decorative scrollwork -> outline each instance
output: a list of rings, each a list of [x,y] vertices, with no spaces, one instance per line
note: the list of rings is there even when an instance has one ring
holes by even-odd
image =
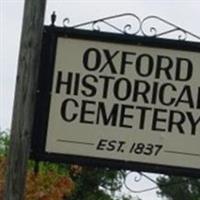
[[[126,13],[124,14],[118,14],[120,15],[111,16],[95,20],[82,23],[71,26],[69,26],[68,22],[69,22],[68,18],[65,18],[63,21],[63,26],[66,27],[79,28],[88,29],[88,28],[93,30],[94,31],[103,31],[105,28],[105,31],[112,32],[116,32],[124,34],[130,34],[135,35],[139,33],[140,31],[140,26],[141,22],[139,18],[134,14],[130,13]],[[124,26],[124,20],[126,20],[125,24]],[[119,21],[116,22],[116,19],[119,20]],[[121,19],[121,23],[120,23],[120,19]],[[99,25],[101,24],[102,26]]]
[[[135,193],[142,193],[147,192],[158,189],[158,186],[156,181],[152,178],[143,173],[139,172],[127,172],[126,176],[124,178],[124,185],[126,189],[130,192]],[[143,190],[139,189],[137,190],[136,184],[138,184],[142,182],[143,180],[148,181],[149,181],[148,185],[150,185],[150,187],[142,189]],[[133,188],[134,186],[134,190]]]
[[[63,21],[64,28],[65,27],[69,27],[70,21],[70,19],[69,18],[65,18]]]
[[[196,38],[196,39],[200,39],[200,37],[191,33],[172,23],[166,20],[156,16],[149,16],[145,18],[144,18],[141,23],[141,29],[142,35],[147,36],[160,37],[174,33],[180,33],[178,34],[177,35],[179,40],[186,40],[188,35],[189,35]],[[151,24],[150,22],[152,19],[154,23]],[[161,29],[159,32],[158,29],[159,28]],[[149,26],[150,24],[150,28]],[[161,28],[162,26],[162,29]]]
[[[146,17],[142,20],[136,15],[132,13],[123,13],[125,14],[121,14],[102,18],[96,20],[88,21],[83,23],[77,24],[70,26],[70,21],[67,17],[63,21],[63,26],[65,27],[69,27],[79,29],[87,29],[95,31],[114,32],[120,33],[123,34],[136,35],[149,37],[164,38],[162,37],[174,39],[176,38],[180,40],[200,40],[200,36],[199,36],[176,25],[160,17],[156,16],[150,16]]]
[[[95,31],[100,31],[100,26],[98,24],[101,22],[93,22],[92,25],[92,29]]]
[[[125,188],[130,192],[137,194],[142,193],[149,192],[153,190],[156,190],[160,188],[164,188],[181,184],[188,181],[187,179],[183,180],[175,181],[174,182],[169,184],[170,183],[161,184],[156,181],[158,180],[154,180],[151,176],[141,172],[136,172],[128,171],[123,177],[124,182],[123,183]],[[142,185],[144,188],[144,182],[142,181],[145,181],[147,186],[149,187],[147,187],[143,189],[139,189]],[[137,185],[138,183],[138,187]]]

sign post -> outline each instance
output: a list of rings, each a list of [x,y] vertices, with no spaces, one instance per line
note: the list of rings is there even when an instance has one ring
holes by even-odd
[[[200,67],[199,43],[161,39],[96,32],[63,28],[56,28],[46,27],[45,38],[43,48],[43,59],[40,78],[40,82],[35,125],[35,130],[33,136],[32,154],[38,159],[64,162],[69,161],[84,164],[89,164],[145,171],[200,176],[200,83],[199,79]]]
[[[23,24],[21,40],[21,44],[18,65],[17,84],[16,82],[15,98],[13,116],[12,126],[11,133],[11,140],[8,161],[7,180],[6,178],[5,200],[20,200],[24,199],[24,192],[26,173],[27,166],[27,162],[29,157],[30,147],[30,140],[32,131],[34,115],[33,115],[35,107],[36,87],[38,78],[38,74],[40,55],[41,44],[44,18],[45,8],[46,1],[34,0],[26,0],[24,8]]]

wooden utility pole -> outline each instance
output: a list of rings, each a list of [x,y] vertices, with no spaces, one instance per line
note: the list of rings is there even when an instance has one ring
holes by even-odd
[[[5,200],[20,200],[24,199],[24,193],[26,173],[28,159],[29,155],[30,147],[31,135],[33,123],[33,117],[35,105],[36,93],[36,87],[38,78],[38,74],[41,44],[46,0],[25,0],[23,22],[21,41],[19,58],[18,63],[18,67],[14,106],[11,133],[11,141],[8,160],[8,167],[7,172],[6,185],[4,197]]]

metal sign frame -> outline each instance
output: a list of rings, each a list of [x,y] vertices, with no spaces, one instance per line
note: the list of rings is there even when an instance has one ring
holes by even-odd
[[[65,28],[50,26],[45,26],[44,35],[42,45],[41,65],[39,75],[36,108],[34,115],[35,115],[35,120],[32,137],[31,158],[40,161],[48,161],[57,162],[72,163],[102,167],[108,167],[118,169],[123,169],[139,171],[143,171],[176,175],[180,175],[200,177],[200,169],[176,167],[165,165],[152,164],[118,160],[113,160],[93,157],[68,155],[45,152],[45,147],[48,119],[51,97],[50,93],[52,88],[52,83],[54,68],[57,39],[59,37],[75,38],[78,39],[107,42],[121,44],[131,44],[148,47],[157,47],[167,49],[172,49],[185,51],[200,52],[200,43],[164,39],[160,39],[152,37],[146,37],[108,33],[95,31],[79,30],[72,28]]]

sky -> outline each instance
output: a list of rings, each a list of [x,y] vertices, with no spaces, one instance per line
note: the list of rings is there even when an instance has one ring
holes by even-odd
[[[57,15],[56,26],[62,26],[62,22],[64,18],[69,18],[71,25],[100,18],[123,13],[135,13],[139,18],[143,19],[148,16],[152,15],[156,15],[193,33],[200,36],[200,28],[199,24],[200,14],[200,0],[48,0],[45,15],[45,24],[50,24],[50,15],[55,10]],[[17,68],[17,63],[19,50],[20,38],[22,24],[23,8],[24,0],[0,0],[0,75],[0,130],[10,129],[11,125],[12,112],[14,97],[15,83]],[[155,191],[141,194],[136,194],[144,200],[158,200],[154,192]],[[141,187],[149,187],[149,184],[143,183]]]

